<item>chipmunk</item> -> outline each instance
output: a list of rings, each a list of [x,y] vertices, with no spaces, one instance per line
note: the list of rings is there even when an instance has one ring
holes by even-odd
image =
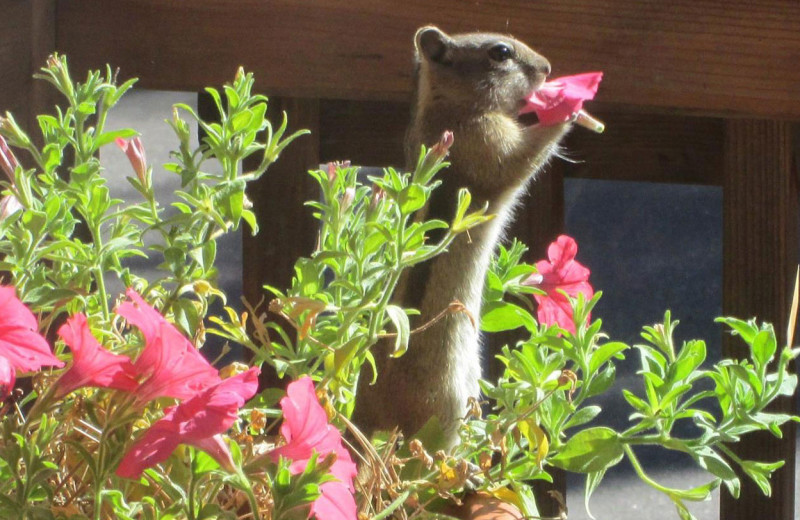
[[[378,345],[375,355],[379,374],[374,386],[365,373],[359,384],[353,421],[366,432],[397,427],[407,436],[415,433],[433,416],[437,416],[451,446],[457,444],[459,421],[466,415],[469,399],[478,397],[481,372],[481,349],[478,323],[484,282],[491,257],[527,184],[557,151],[558,143],[568,130],[569,123],[548,126],[523,124],[517,116],[526,98],[543,84],[551,69],[549,62],[520,41],[499,34],[481,33],[449,35],[434,26],[419,28],[414,39],[416,54],[416,85],[412,103],[412,118],[406,134],[406,160],[413,169],[422,144],[429,145],[438,141],[447,129],[455,134],[449,157],[451,166],[439,175],[442,185],[434,191],[424,217],[450,221],[455,213],[458,189],[468,187],[475,205],[488,204],[488,210],[495,218],[457,237],[446,253],[411,269],[398,286],[394,303],[421,311],[416,325],[426,323],[457,299],[467,311],[451,313],[424,330],[411,336],[408,350],[401,358],[389,358],[387,345]]]

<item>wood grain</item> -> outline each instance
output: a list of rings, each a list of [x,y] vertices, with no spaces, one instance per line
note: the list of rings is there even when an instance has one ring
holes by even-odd
[[[255,72],[262,88],[273,94],[327,98],[405,100],[411,88],[411,39],[416,28],[432,22],[451,32],[481,30],[511,33],[535,47],[552,61],[556,75],[602,69],[606,75],[598,99],[607,102],[724,114],[800,118],[800,66],[800,6],[791,0],[676,0],[669,2],[646,0],[486,0],[471,2],[456,0],[396,2],[392,0],[197,0],[189,3],[176,0],[119,0],[112,9],[102,0],[58,1],[58,49],[69,54],[78,70],[111,63],[122,68],[123,75],[140,77],[147,88],[198,90],[205,85],[226,82],[240,64]]]
[[[758,120],[730,120],[725,124],[723,206],[723,314],[747,319],[756,315],[759,320],[773,323],[781,344],[786,341],[785,334],[798,259],[798,188],[792,165],[792,126],[786,123]],[[785,460],[786,464],[772,476],[772,499],[765,498],[749,479],[743,477],[741,498],[735,501],[726,493],[722,494],[720,518],[727,520],[750,520],[756,518],[790,520],[794,518],[795,427],[793,422],[783,428],[783,440],[763,433],[746,436],[742,442],[732,447],[742,459],[765,461]],[[728,336],[723,344],[723,356],[742,359],[746,354],[746,346],[739,339]],[[777,403],[775,409],[790,413],[795,410],[793,398]]]

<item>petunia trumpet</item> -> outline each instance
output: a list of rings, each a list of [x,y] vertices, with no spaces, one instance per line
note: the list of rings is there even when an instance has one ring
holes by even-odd
[[[135,390],[137,403],[143,404],[160,397],[172,397],[178,399],[188,399],[207,388],[220,382],[218,372],[186,338],[156,310],[148,304],[134,290],[130,289],[126,293],[130,301],[121,303],[117,308],[116,312],[141,331],[145,339],[145,347],[134,363],[134,368],[142,384]]]
[[[259,369],[254,367],[233,377],[223,380],[175,406],[167,408],[163,417],[152,425],[133,445],[124,456],[116,472],[118,476],[135,479],[139,477],[144,470],[166,460],[180,444],[192,445],[207,452],[226,469],[233,470],[233,464],[230,452],[221,434],[228,430],[238,417],[238,411],[257,390]]]
[[[127,356],[115,354],[103,348],[92,334],[85,315],[80,313],[69,318],[66,323],[59,328],[58,334],[69,347],[73,356],[72,364],[69,368],[60,378],[57,383],[56,397],[62,397],[77,389],[85,386],[117,389],[130,392],[137,388],[138,383],[134,366]]]
[[[281,457],[291,460],[290,471],[294,474],[301,473],[314,453],[319,455],[320,460],[331,453],[336,453],[336,459],[329,471],[337,480],[324,483],[320,486],[321,496],[312,504],[309,517],[315,516],[317,520],[347,520],[356,518],[357,511],[353,493],[353,479],[358,471],[349,453],[343,444],[340,432],[333,426],[329,424],[327,415],[317,399],[312,380],[307,376],[287,385],[287,395],[280,403],[285,418],[280,431],[287,443],[269,453],[274,462]]]
[[[599,133],[604,130],[603,125],[582,110],[584,101],[593,99],[597,91],[599,84],[602,79],[602,71],[581,74],[556,78],[543,84],[538,90],[534,92],[526,99],[526,103],[521,110],[521,114],[535,112],[541,124],[546,126],[561,123],[576,118],[578,123]]]
[[[60,367],[64,365],[52,352],[50,346],[42,335],[38,333],[38,323],[32,312],[19,299],[14,288],[9,286],[0,286],[0,356],[4,357],[15,369],[21,372],[37,371],[43,366],[51,366]]]

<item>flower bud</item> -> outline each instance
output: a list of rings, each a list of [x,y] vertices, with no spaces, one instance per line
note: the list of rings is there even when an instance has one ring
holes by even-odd
[[[137,137],[127,140],[120,138],[116,138],[116,143],[127,156],[135,172],[137,177],[144,188],[149,189],[149,184],[147,173],[147,167],[145,151],[140,137]]]
[[[370,212],[374,212],[386,198],[386,192],[381,188],[377,186],[372,186],[372,194],[370,200],[369,208]]]
[[[350,161],[334,161],[326,164],[329,185],[333,185],[338,176],[338,169],[348,168],[352,165]]]
[[[347,210],[353,202],[355,197],[355,188],[349,186],[345,191],[341,199],[340,204],[340,209],[342,213]]]
[[[454,141],[454,135],[452,131],[447,130],[442,135],[438,143],[434,144],[427,152],[418,164],[413,176],[413,181],[426,184],[438,170],[440,165],[447,155]]]
[[[444,158],[448,154],[449,150],[453,144],[454,140],[454,135],[452,131],[447,130],[443,134],[438,142],[431,148],[430,153],[436,158],[440,160]]]
[[[1,134],[0,137],[0,167],[13,184],[15,177],[15,169],[19,164],[9,147],[7,142]]]

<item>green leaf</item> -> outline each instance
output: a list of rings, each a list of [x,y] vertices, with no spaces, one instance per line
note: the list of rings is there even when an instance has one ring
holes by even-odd
[[[94,144],[95,148],[98,149],[114,141],[118,138],[127,139],[137,136],[139,133],[132,129],[127,128],[108,132],[104,132],[96,137]]]
[[[172,308],[175,319],[176,325],[181,329],[184,334],[190,338],[194,337],[199,323],[199,316],[197,308],[193,301],[183,298],[175,301]]]
[[[765,463],[754,461],[742,461],[740,465],[745,472],[759,487],[764,495],[768,497],[771,496],[771,486],[769,480],[773,472],[783,466],[785,462],[781,461],[773,463]]]
[[[398,200],[402,214],[409,214],[420,209],[425,205],[426,199],[426,194],[424,189],[418,184],[410,184],[399,193]]]
[[[481,329],[486,332],[497,332],[515,329],[521,327],[525,327],[531,330],[535,329],[535,321],[527,310],[516,305],[502,301],[496,301],[485,304],[482,311],[481,324]]]
[[[586,477],[586,483],[584,495],[584,505],[587,515],[593,520],[595,519],[590,510],[589,504],[591,496],[599,485],[603,478],[606,472],[605,470],[599,470],[599,471],[588,473]]]
[[[201,475],[220,468],[219,463],[212,457],[202,450],[194,450],[192,461],[192,470],[195,475]]]
[[[714,320],[717,322],[726,324],[748,344],[752,344],[754,338],[758,331],[758,330],[754,323],[730,317],[721,317]]]
[[[553,465],[572,472],[587,473],[602,471],[617,464],[622,458],[624,454],[623,445],[617,432],[607,427],[596,427],[584,430],[571,437],[558,454],[551,458],[549,462]]]
[[[564,429],[580,426],[589,422],[595,418],[601,411],[601,407],[594,405],[581,407],[567,422],[564,426]]]
[[[604,363],[613,357],[617,356],[623,351],[630,348],[627,344],[620,342],[608,342],[601,346],[595,351],[592,353],[589,365],[589,372],[592,373],[596,372]]]
[[[777,343],[774,332],[774,331],[770,325],[767,329],[758,331],[752,342],[752,351],[754,360],[757,361],[758,365],[763,367],[769,363],[777,350]]]
[[[734,497],[738,497],[740,485],[739,480],[735,472],[723,458],[723,457],[711,448],[704,446],[690,451],[691,455],[703,469],[705,469],[710,473],[720,478]]]
[[[407,350],[410,337],[410,326],[407,314],[403,309],[395,305],[387,305],[386,312],[395,327],[396,333],[395,345],[392,354],[393,357],[401,357]]]
[[[230,121],[231,127],[234,132],[237,132],[248,128],[250,125],[253,118],[253,114],[250,110],[246,110],[235,115]]]

